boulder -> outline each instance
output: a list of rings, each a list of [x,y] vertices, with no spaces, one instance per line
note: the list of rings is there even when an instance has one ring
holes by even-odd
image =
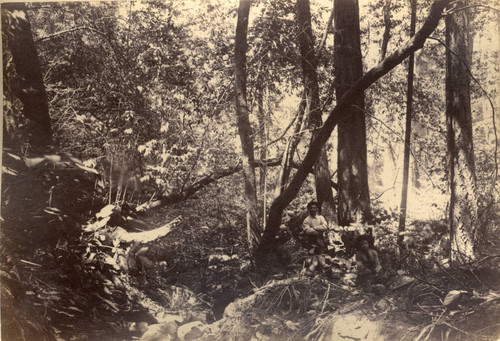
[[[151,325],[141,338],[140,341],[171,341],[175,340],[175,337],[178,330],[178,327],[175,321],[170,321],[170,322],[159,324]]]
[[[179,327],[177,331],[177,335],[180,341],[187,341],[196,339],[202,336],[205,328],[205,325],[199,321],[195,321],[183,325]]]

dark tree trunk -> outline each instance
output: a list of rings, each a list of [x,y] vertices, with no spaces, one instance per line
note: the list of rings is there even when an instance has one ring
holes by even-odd
[[[257,87],[256,92],[258,108],[257,114],[259,127],[258,132],[259,140],[261,146],[260,153],[260,160],[266,160],[268,155],[267,142],[267,122],[265,110],[264,105],[264,91],[261,85]],[[259,191],[262,197],[262,214],[263,220],[262,225],[265,225],[265,221],[267,212],[267,167],[266,166],[259,168]]]
[[[287,206],[295,197],[320,154],[321,148],[326,142],[334,129],[341,119],[349,118],[350,112],[346,110],[351,107],[367,88],[398,65],[413,52],[422,48],[426,40],[429,36],[436,28],[439,22],[444,9],[452,0],[437,0],[432,3],[429,14],[420,30],[416,33],[415,37],[407,42],[360,78],[342,97],[337,100],[337,104],[330,114],[322,127],[319,131],[317,136],[311,143],[302,163],[286,189],[273,202],[270,209],[266,226],[260,246],[262,251],[273,246],[275,237],[278,233],[283,211]]]
[[[249,113],[246,95],[246,62],[247,40],[247,33],[249,12],[252,0],[240,0],[235,41],[235,54],[234,58],[235,68],[235,102],[237,123],[242,149],[242,166],[244,178],[245,198],[245,202],[247,210],[247,229],[248,241],[250,250],[253,250],[259,243],[261,235],[261,227],[258,216],[258,208],[256,190],[256,180],[254,168],[251,165],[254,160],[254,146],[252,134],[253,134],[249,119]]]
[[[317,60],[314,49],[314,41],[311,24],[311,18],[309,0],[298,0],[296,6],[297,18],[299,26],[299,32],[298,39],[301,57],[301,63],[303,74],[303,81],[309,115],[309,128],[313,129],[312,139],[316,138],[320,127],[322,126],[322,112],[319,99],[319,92],[317,72]],[[330,173],[326,147],[322,146],[319,158],[313,167],[314,171],[317,200],[322,210],[322,215],[330,222],[335,221],[335,204],[330,182]]]
[[[391,0],[386,0],[383,10],[384,26],[384,31],[382,39],[381,52],[381,56],[380,60],[384,59],[386,55],[388,43],[390,39],[391,19],[391,15],[390,11],[391,5]]]
[[[398,237],[397,242],[400,249],[403,249],[404,236],[406,217],[407,204],[410,157],[411,129],[413,97],[414,64],[414,53],[412,53],[409,58],[408,73],[407,98],[406,107],[406,122],[405,133],[404,150],[403,173],[403,178],[401,199],[400,212],[398,231]],[[411,14],[410,33],[410,37],[415,36],[416,14],[416,0],[411,0]]]
[[[11,84],[11,88],[16,97],[20,100],[23,105],[23,113],[24,117],[30,120],[29,129],[29,142],[33,148],[40,149],[52,143],[52,131],[48,105],[48,100],[43,81],[40,64],[32,36],[31,27],[24,3],[6,3],[2,5],[2,27],[7,44],[7,48],[11,53],[17,79],[16,81],[10,80]]]
[[[264,106],[264,99],[262,86],[258,86],[256,90],[257,104],[258,105],[257,112],[258,122],[259,126],[258,130],[258,134],[260,145],[262,146],[260,150],[260,159],[263,160],[267,159],[267,149],[266,142],[267,144],[266,133],[266,120]],[[259,169],[259,189],[261,193],[264,193],[264,189],[266,181],[266,175],[267,171],[265,167]]]
[[[364,221],[370,217],[370,203],[368,186],[367,165],[366,130],[364,110],[364,94],[361,94],[347,110],[345,119],[340,120],[338,128],[338,184],[339,188],[338,197],[338,217],[339,225],[345,226],[356,220]],[[335,21],[334,52],[334,59],[336,90],[337,99],[341,99],[344,95],[363,74],[360,42],[359,11],[357,0],[334,0]]]
[[[450,258],[453,263],[463,263],[474,259],[474,240],[478,223],[476,181],[470,99],[470,77],[468,72],[472,53],[472,40],[470,35],[468,21],[468,10],[460,10],[446,17],[446,43],[449,48],[446,53],[446,109],[450,186],[450,200],[449,209],[451,252]],[[461,1],[458,6],[466,6],[465,2]]]

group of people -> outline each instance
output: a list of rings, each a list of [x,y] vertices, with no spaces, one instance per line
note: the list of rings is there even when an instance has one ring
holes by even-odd
[[[356,261],[357,279],[358,283],[363,283],[377,281],[381,274],[382,270],[377,251],[373,247],[373,237],[368,235],[361,235],[356,238]],[[307,205],[308,215],[304,220],[302,224],[302,230],[311,245],[315,253],[320,253],[325,251],[327,247],[325,240],[325,235],[328,230],[328,225],[326,220],[320,213],[320,208],[317,202],[312,201]]]

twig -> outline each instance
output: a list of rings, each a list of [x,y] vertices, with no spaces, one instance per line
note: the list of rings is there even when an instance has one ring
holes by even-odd
[[[476,336],[470,333],[460,329],[454,326],[447,322],[442,322],[441,324],[445,325],[462,333],[473,337],[475,340],[476,338]]]
[[[473,261],[463,264],[462,263],[459,267],[461,268],[465,266],[471,266],[469,265],[480,263],[485,261],[488,260],[500,257],[500,254],[496,254],[494,255],[490,255],[478,260]]]
[[[27,264],[39,267],[42,267],[42,265],[27,261],[20,259],[21,262]]]
[[[472,5],[456,9],[448,11],[449,12],[444,13],[445,16],[448,15],[455,13],[459,11],[466,10],[470,8],[474,8],[479,7],[485,8],[496,12],[500,12],[500,10],[487,5],[475,4],[477,5]]]
[[[374,119],[378,121],[390,131],[395,134],[398,138],[404,142],[404,137],[399,134],[399,133],[395,131],[384,122],[373,115],[372,115],[367,111],[363,109],[358,107],[358,109],[363,110],[365,114],[366,114]],[[434,187],[443,190],[445,190],[439,186],[436,185],[429,174],[426,169],[421,163],[420,161],[415,155],[412,148],[410,148],[410,152],[412,155],[414,159],[421,167],[424,171],[433,186]]]
[[[328,287],[326,292],[325,297],[323,301],[323,304],[321,309],[320,314],[322,314],[325,308],[327,300],[328,300],[329,296],[330,288],[330,284],[328,284]]]

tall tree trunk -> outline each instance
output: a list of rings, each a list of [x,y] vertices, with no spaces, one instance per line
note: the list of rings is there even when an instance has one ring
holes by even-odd
[[[413,96],[414,65],[414,53],[412,53],[409,58],[408,73],[407,95],[406,108],[406,124],[405,133],[404,150],[403,173],[403,178],[401,199],[400,212],[398,231],[398,237],[397,242],[400,249],[403,249],[404,236],[406,217],[407,204],[410,157],[411,131]],[[411,4],[410,38],[415,35],[416,15],[416,0],[410,0]]]
[[[367,88],[398,65],[413,52],[423,47],[426,40],[429,36],[436,28],[439,22],[444,9],[452,0],[435,0],[431,5],[429,13],[422,27],[416,34],[414,38],[409,40],[393,53],[387,57],[379,64],[370,70],[359,79],[356,82],[342,97],[337,99],[337,104],[332,110],[317,136],[311,143],[301,165],[285,190],[277,197],[274,200],[269,211],[268,218],[266,226],[261,243],[260,248],[264,250],[270,247],[274,244],[275,237],[279,230],[283,211],[287,206],[296,196],[318,157],[322,147],[330,137],[333,130],[337,125],[341,119],[349,118],[351,113],[348,110],[364,92]]]
[[[241,157],[244,181],[245,195],[245,201],[247,212],[247,229],[248,241],[250,250],[253,250],[259,243],[261,235],[261,227],[258,216],[258,208],[256,190],[256,180],[254,168],[250,165],[254,162],[254,146],[247,102],[246,93],[246,67],[247,33],[249,13],[252,0],[240,0],[238,14],[235,42],[235,54],[234,58],[235,68],[235,103],[237,123],[241,143],[242,153]]]
[[[13,92],[23,105],[23,115],[30,120],[29,142],[33,148],[37,149],[42,148],[52,143],[52,133],[51,122],[49,114],[48,101],[43,81],[40,64],[32,36],[31,27],[24,3],[6,3],[2,5],[2,27],[7,39],[7,47],[11,54],[18,80],[14,82],[11,81]]]
[[[264,105],[264,98],[263,89],[261,85],[256,88],[257,106],[258,106],[257,110],[258,126],[259,124],[258,132],[259,142],[261,146],[260,153],[260,160],[267,160],[266,133],[266,121]],[[265,167],[259,169],[259,189],[262,194],[264,190],[264,185],[266,181],[266,171]]]
[[[268,155],[267,148],[267,123],[264,105],[264,91],[262,85],[258,85],[256,92],[257,101],[258,109],[257,113],[259,129],[258,130],[259,141],[261,146],[260,153],[260,160],[266,160]],[[262,196],[262,208],[263,226],[265,224],[267,205],[266,199],[267,195],[267,167],[266,166],[259,168],[259,190]]]
[[[391,15],[390,11],[391,5],[392,0],[386,0],[383,8],[384,28],[383,38],[381,48],[381,56],[380,60],[382,61],[385,58],[387,50],[388,43],[390,39],[391,19]]]
[[[460,10],[446,17],[446,43],[449,48],[446,53],[446,109],[450,186],[449,223],[450,221],[451,259],[452,263],[463,263],[474,259],[474,238],[478,223],[478,216],[475,167],[471,116],[470,93],[470,77],[468,71],[471,59],[472,49],[472,40],[470,35],[468,21],[468,10]],[[466,2],[462,1],[457,6],[466,6]]]
[[[296,120],[294,129],[293,134],[290,138],[285,148],[283,155],[280,173],[278,179],[278,184],[275,191],[276,196],[281,195],[283,191],[286,186],[289,177],[294,154],[295,154],[298,144],[300,140],[300,134],[303,128],[306,104],[305,92],[304,92],[300,101],[296,116]]]
[[[320,127],[322,126],[322,113],[319,98],[319,92],[317,72],[317,60],[314,49],[314,38],[312,33],[310,7],[309,0],[297,0],[296,9],[299,28],[298,40],[301,54],[301,63],[303,74],[303,81],[307,102],[307,106],[309,113],[309,127],[313,130],[312,139],[316,138]],[[317,200],[322,210],[322,214],[330,222],[335,221],[335,204],[330,182],[330,174],[326,147],[322,146],[319,158],[314,166],[314,171]]]
[[[370,204],[368,184],[367,165],[366,128],[364,110],[364,94],[361,94],[347,110],[347,119],[340,120],[338,128],[338,217],[339,225],[344,226],[354,221],[368,219],[370,214]],[[357,0],[334,0],[335,21],[334,52],[334,61],[337,99],[341,99],[344,95],[363,74],[360,42],[359,11]]]

